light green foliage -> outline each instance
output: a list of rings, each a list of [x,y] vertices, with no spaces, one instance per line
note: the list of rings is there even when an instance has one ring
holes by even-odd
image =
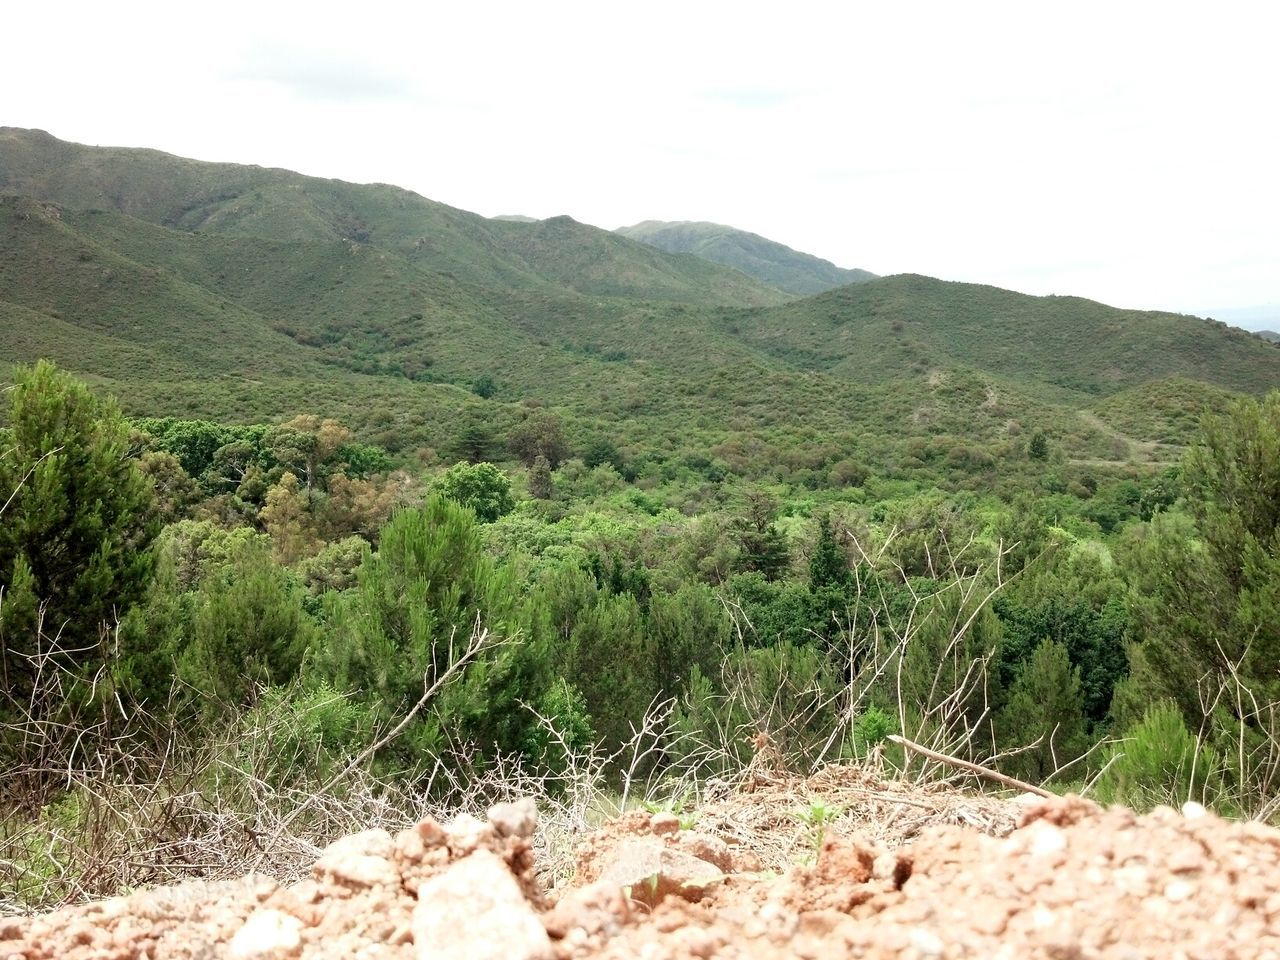
[[[473,513],[442,496],[430,496],[421,508],[399,511],[382,531],[378,550],[367,554],[357,573],[357,587],[340,596],[331,595],[325,611],[330,631],[330,641],[318,647],[311,659],[316,674],[369,706],[382,723],[399,716],[419,699],[425,687],[446,670],[465,647],[474,629],[485,630],[510,643],[467,668],[459,682],[444,690],[431,715],[422,717],[393,748],[397,761],[411,765],[442,749],[445,735],[474,739],[481,748],[519,749],[533,719],[515,703],[518,696],[536,702],[547,684],[545,655],[523,633],[521,612],[510,576],[484,553]]]
[[[474,464],[457,463],[432,483],[432,490],[472,510],[481,523],[492,523],[513,510],[516,502],[511,494],[510,478],[492,463],[483,462]]]
[[[841,807],[831,805],[820,799],[811,799],[809,807],[791,811],[791,815],[808,827],[809,841],[815,856],[820,851],[828,828],[845,811]]]
[[[583,696],[572,684],[562,678],[557,678],[548,687],[535,707],[539,721],[530,728],[522,747],[523,756],[536,768],[544,770],[553,776],[563,776],[569,773],[573,761],[588,754],[597,743],[597,736]]]
[[[157,582],[177,592],[193,590],[209,574],[223,575],[233,563],[236,556],[254,547],[269,548],[270,540],[247,526],[228,530],[207,520],[184,520],[165,528],[156,540]]]
[[[130,458],[128,429],[113,402],[96,400],[84,385],[43,360],[34,367],[18,369],[9,396],[9,426],[0,455],[0,490],[6,502],[0,522],[0,588],[28,598],[3,610],[5,646],[3,661],[11,694],[22,697],[32,666],[22,655],[33,649],[37,624],[30,601],[35,598],[42,605],[44,632],[59,637],[73,664],[98,656],[97,642],[102,625],[115,622],[142,596],[153,567],[150,546],[156,532],[152,486]]]
[[[171,523],[188,515],[190,510],[200,499],[200,489],[194,480],[186,473],[177,457],[171,454],[157,451],[148,451],[142,455],[138,462],[138,470],[151,481],[154,493],[154,511],[156,519],[162,524]]]
[[[296,683],[266,689],[260,699],[236,720],[238,736],[245,742],[264,746],[257,754],[259,761],[254,767],[245,769],[246,774],[261,778],[275,786],[289,787],[302,771],[323,778],[332,775],[350,753],[360,748],[371,733],[371,717],[352,697],[320,681],[308,684]],[[233,755],[232,760],[247,764],[247,755]],[[263,770],[260,758],[265,758],[269,765]]]
[[[369,542],[358,536],[351,536],[329,543],[317,554],[299,563],[296,569],[299,577],[311,596],[316,597],[330,591],[339,592],[350,589],[356,585],[356,573],[370,547]]]
[[[303,590],[292,575],[275,564],[266,550],[251,545],[234,553],[228,565],[205,577],[196,593],[189,641],[178,656],[178,676],[198,696],[197,709],[208,714],[232,710],[255,701],[263,689],[292,681],[306,651],[315,641],[314,625],[303,609]]]
[[[1144,811],[1158,804],[1179,805],[1188,800],[1214,804],[1221,785],[1221,757],[1214,748],[1201,742],[1189,731],[1177,706],[1168,700],[1149,704],[1142,718],[1108,754],[1109,763],[1096,788],[1096,796],[1104,802],[1125,804]]]
[[[899,733],[897,719],[886,711],[875,705],[871,705],[860,713],[854,723],[853,736],[855,753],[860,756],[865,756],[872,748],[882,743],[892,734]]]
[[[1240,789],[1269,793],[1280,780],[1280,766],[1272,759],[1280,734],[1280,677],[1275,668],[1280,659],[1280,393],[1271,393],[1262,401],[1240,401],[1227,418],[1208,418],[1201,443],[1188,455],[1185,468],[1186,506],[1195,527],[1171,513],[1158,514],[1130,553],[1129,562],[1137,587],[1135,605],[1142,619],[1140,642],[1132,651],[1134,677],[1148,699],[1167,697],[1176,702],[1193,729],[1207,723],[1214,736],[1245,750],[1233,749]]]

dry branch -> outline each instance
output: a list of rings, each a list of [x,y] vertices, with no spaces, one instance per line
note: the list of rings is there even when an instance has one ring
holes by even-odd
[[[1013,788],[1047,798],[1054,797],[1052,793],[1038,786],[1025,782],[972,762],[937,752],[898,735],[890,735],[887,739],[936,762],[953,766]]]

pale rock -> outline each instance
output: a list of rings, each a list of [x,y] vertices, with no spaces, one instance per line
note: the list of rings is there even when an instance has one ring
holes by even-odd
[[[356,889],[377,886],[393,886],[399,883],[399,873],[391,862],[396,845],[388,831],[377,829],[346,836],[327,847],[314,866],[312,872],[316,879],[329,878],[340,885]]]
[[[428,816],[417,823],[413,829],[418,835],[426,849],[431,849],[447,845],[448,837],[444,827],[433,818]]]
[[[620,843],[611,853],[600,876],[601,882],[629,889],[632,899],[653,905],[671,894],[690,901],[701,900],[712,887],[724,880],[725,874],[714,865],[682,851],[667,847],[657,838],[641,838]]]
[[[1065,850],[1068,842],[1064,831],[1043,821],[1037,821],[1030,829],[1030,843],[1029,850],[1032,855],[1038,857],[1047,857]]]
[[[585,887],[571,891],[543,916],[543,924],[549,934],[555,939],[575,939],[576,934],[592,937],[599,936],[607,939],[619,930],[630,915],[629,903],[616,884],[598,881]]]
[[[678,833],[680,829],[680,822],[678,817],[670,812],[663,811],[653,815],[650,820],[650,829],[654,835],[673,835]]]
[[[502,859],[488,850],[478,850],[418,886],[418,902],[413,913],[413,931],[417,954],[420,960],[553,960],[554,953],[546,931]]]
[[[724,873],[733,871],[733,855],[727,843],[716,837],[693,831],[679,833],[677,840],[679,850],[712,864]]]
[[[537,808],[532,798],[526,797],[516,802],[496,804],[488,811],[488,820],[499,836],[528,839],[532,837],[537,823]]]
[[[254,912],[233,937],[228,946],[229,955],[234,958],[288,957],[298,952],[301,946],[301,934],[302,922],[295,917],[277,910],[263,909]]]
[[[921,957],[939,957],[943,955],[945,949],[945,945],[940,937],[935,933],[925,928],[917,927],[910,931],[909,938],[912,945]]]
[[[446,829],[449,847],[455,856],[466,856],[479,848],[492,834],[492,829],[489,824],[469,814],[461,814],[452,821]]]
[[[1208,815],[1208,811],[1206,807],[1194,801],[1188,801],[1181,806],[1182,815],[1189,820],[1196,820],[1201,819]]]

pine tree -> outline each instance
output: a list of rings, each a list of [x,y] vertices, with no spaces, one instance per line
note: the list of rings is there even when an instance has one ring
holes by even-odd
[[[1178,704],[1191,730],[1208,728],[1231,745],[1231,755],[1249,757],[1235,775],[1266,791],[1280,778],[1280,762],[1270,759],[1280,734],[1280,674],[1280,442],[1280,392],[1273,392],[1262,401],[1241,399],[1226,416],[1209,418],[1185,465],[1185,503],[1191,519],[1174,510],[1157,513],[1131,561],[1141,622],[1140,641],[1130,651],[1134,681],[1148,701],[1167,696]],[[1221,691],[1226,695],[1214,711],[1207,709]]]
[[[530,494],[534,499],[543,500],[550,500],[554,493],[554,488],[550,463],[546,456],[538,455],[530,468],[528,478],[528,486]]]
[[[851,585],[852,577],[847,558],[835,537],[829,515],[822,515],[818,521],[818,535],[809,564],[810,587],[815,591],[825,587],[834,587],[843,588]]]
[[[1072,667],[1066,647],[1045,639],[1037,648],[1010,689],[1008,701],[997,719],[997,734],[1002,748],[1021,747],[1039,741],[1033,748],[1010,756],[1002,765],[1004,771],[1036,783],[1043,782],[1063,764],[1078,757],[1087,746],[1086,725],[1080,688],[1080,670]]]
[[[152,570],[151,542],[157,532],[151,484],[130,457],[129,430],[113,401],[98,401],[84,385],[45,360],[18,370],[10,396],[9,430],[0,436],[0,590],[28,596],[24,604],[11,594],[2,613],[4,679],[10,695],[23,696],[30,681],[31,664],[26,657],[35,641],[34,603],[43,605],[43,633],[58,639],[72,667],[92,659],[103,624],[116,622],[143,594]]]

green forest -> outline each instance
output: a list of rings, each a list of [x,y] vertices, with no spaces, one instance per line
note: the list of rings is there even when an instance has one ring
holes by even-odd
[[[147,785],[148,811],[194,795],[210,805],[263,802],[228,779],[309,797],[353,791],[353,779],[432,796],[501,772],[566,792],[586,767],[623,795],[638,778],[695,786],[751,768],[764,744],[798,770],[847,759],[905,773],[928,765],[894,736],[1037,785],[1145,808],[1194,798],[1231,817],[1280,817],[1280,355],[1276,345],[1213,321],[904,275],[867,280],[803,297],[731,268],[572,222],[487,220],[396,189],[61,143],[35,131],[0,130],[0,361],[6,380],[0,424],[0,744],[3,858],[31,903],[58,897],[64,852],[38,831],[111,819],[86,782]]]

